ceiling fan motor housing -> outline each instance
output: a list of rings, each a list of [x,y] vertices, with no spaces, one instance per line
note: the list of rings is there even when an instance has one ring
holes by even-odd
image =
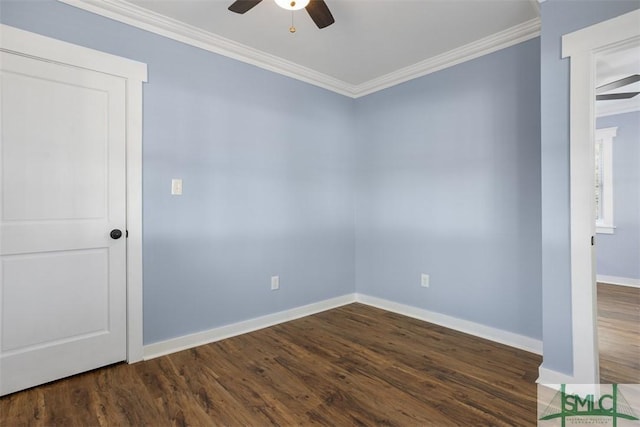
[[[329,9],[324,0],[274,0],[281,7],[287,10],[297,10],[305,8],[317,27],[321,29],[333,24],[335,21]],[[243,14],[259,4],[263,0],[237,0],[229,6],[228,10],[239,14]]]

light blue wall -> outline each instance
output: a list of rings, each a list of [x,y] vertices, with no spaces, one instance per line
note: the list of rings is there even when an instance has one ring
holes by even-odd
[[[356,288],[358,292],[438,312],[535,338],[541,338],[540,157],[540,82],[539,39],[535,39],[359,99],[356,108],[358,146],[356,224]],[[431,284],[428,290],[420,286],[420,273],[430,274]]]
[[[354,277],[353,194],[353,101],[325,90],[106,19],[57,2],[39,1],[1,2],[0,17],[2,23],[147,63],[150,82],[144,86],[143,198],[144,210],[144,340],[146,344],[353,292]],[[184,196],[170,196],[170,180],[176,176],[184,179]],[[281,290],[270,292],[270,275],[280,274]]]
[[[624,114],[602,117],[597,120],[597,129],[617,127],[617,134],[612,145],[613,157],[613,182],[614,224],[616,228],[614,234],[598,234],[596,247],[597,259],[597,273],[601,275],[615,276],[640,280],[640,112],[633,112]]]
[[[599,0],[581,1],[547,0],[541,4],[541,63],[542,193],[542,258],[544,367],[571,375],[573,369],[570,276],[569,148],[569,60],[561,58],[561,36],[566,34],[625,13],[640,7],[640,1]]]
[[[348,293],[355,290],[539,338],[542,317],[546,368],[569,373],[572,369],[569,264],[568,61],[560,59],[560,35],[638,8],[639,1],[547,1],[542,4],[542,37],[355,101],[299,82],[108,20],[50,0],[10,2],[1,0],[0,19],[3,23],[149,63],[149,82],[144,89],[144,302],[145,344]],[[184,178],[185,196],[171,198],[168,189],[171,177]],[[267,290],[270,275],[281,274],[282,288],[278,293]],[[419,287],[419,273],[431,273],[432,286],[426,290]],[[538,143],[541,110],[542,149]],[[544,284],[541,310],[539,280]]]

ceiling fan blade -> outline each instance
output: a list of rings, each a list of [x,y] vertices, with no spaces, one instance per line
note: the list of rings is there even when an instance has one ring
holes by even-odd
[[[263,0],[237,0],[227,8],[231,11],[239,14],[243,14],[250,10]]]
[[[596,88],[596,93],[600,94],[601,93],[605,92],[634,83],[640,81],[640,74],[635,74],[629,76],[604,85],[602,85]]]
[[[335,21],[329,9],[324,0],[310,0],[309,4],[306,7],[306,9],[312,19],[318,28],[322,29],[334,23]]]
[[[628,92],[626,93],[620,93],[606,94],[596,95],[596,100],[600,101],[603,100],[612,100],[627,99],[632,98],[639,94],[640,94],[640,92]]]

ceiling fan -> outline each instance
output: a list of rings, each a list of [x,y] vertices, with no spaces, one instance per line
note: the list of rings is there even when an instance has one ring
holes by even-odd
[[[640,93],[640,92],[634,92],[614,93],[606,94],[604,93],[615,89],[629,85],[640,81],[640,74],[635,74],[600,86],[596,88],[596,100],[600,101],[605,100],[612,100],[627,99],[632,98]]]
[[[287,10],[293,11],[305,8],[317,27],[321,29],[327,27],[335,22],[333,17],[329,9],[324,0],[275,0],[279,6]],[[263,0],[237,0],[229,6],[228,10],[240,14],[244,14],[262,1]]]

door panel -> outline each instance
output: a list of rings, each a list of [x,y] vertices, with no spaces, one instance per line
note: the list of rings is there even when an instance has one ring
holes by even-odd
[[[12,221],[84,219],[104,217],[107,193],[106,182],[107,156],[107,124],[104,120],[108,103],[108,92],[81,87],[58,80],[54,81],[7,72],[3,76],[3,96],[11,100],[21,100],[3,112],[4,155],[3,160],[4,179],[2,189],[4,198],[3,209],[3,221]],[[47,126],[34,125],[47,116]],[[75,76],[60,76],[70,81]],[[44,63],[45,68],[56,67]]]
[[[7,352],[26,349],[35,346],[45,344],[49,345],[89,334],[108,333],[108,307],[105,303],[108,299],[108,251],[104,249],[92,249],[80,251],[50,252],[34,254],[5,256],[3,260],[3,294],[4,306],[3,319],[6,325],[20,324],[21,328],[7,328],[3,334],[2,351]],[[77,321],[76,316],[82,318],[82,322]],[[57,319],[53,323],[47,319]],[[67,297],[73,294],[73,300]],[[75,312],[75,316],[67,315]]]
[[[113,228],[125,230],[125,107],[126,83],[124,79],[106,74],[7,53],[0,53],[1,78],[0,190],[0,357],[0,395],[126,359],[126,238],[115,240],[108,235]]]

